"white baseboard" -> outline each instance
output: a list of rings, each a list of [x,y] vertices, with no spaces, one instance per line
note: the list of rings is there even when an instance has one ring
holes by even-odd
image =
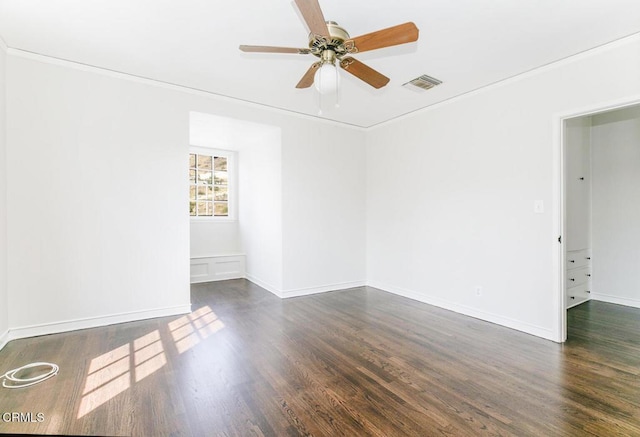
[[[328,292],[352,288],[365,286],[367,282],[363,281],[352,281],[341,283],[331,284],[317,287],[313,287],[294,289],[283,291],[281,297],[285,298],[289,298],[309,295]]]
[[[0,337],[0,350],[2,350],[6,344],[10,341],[9,335],[9,331],[8,330],[1,334]]]
[[[290,298],[322,293],[346,289],[364,286],[366,285],[366,281],[355,281],[331,284],[322,286],[285,290],[285,291],[281,290],[266,282],[248,273],[244,277],[251,282],[261,287],[282,299]]]
[[[261,279],[249,273],[245,273],[245,278],[249,281],[270,292],[278,297],[282,298],[283,296],[282,291],[276,287]]]
[[[640,300],[631,298],[627,298],[616,296],[604,294],[596,293],[592,293],[591,298],[593,300],[616,304],[626,306],[637,308],[640,308]]]
[[[184,304],[184,305],[123,313],[117,314],[66,321],[49,323],[15,328],[10,328],[7,334],[0,338],[0,346],[2,343],[2,338],[7,338],[6,342],[17,339],[65,332],[83,329],[106,326],[119,323],[130,322],[154,318],[186,314],[191,312],[191,304]]]
[[[368,286],[375,288],[441,308],[513,329],[552,341],[559,342],[557,333],[552,330],[527,323],[499,315],[487,312],[441,299],[419,293],[414,291],[392,286],[373,281]]]

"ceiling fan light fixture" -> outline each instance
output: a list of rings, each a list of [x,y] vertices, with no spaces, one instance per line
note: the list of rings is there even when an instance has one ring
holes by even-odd
[[[317,91],[321,94],[326,94],[335,93],[339,86],[339,77],[337,67],[332,63],[324,63],[317,70],[314,77],[314,84]]]
[[[314,82],[316,90],[321,94],[325,94],[336,93],[339,85],[339,79],[338,70],[336,67],[336,54],[333,50],[327,49],[321,53],[321,63],[314,76]]]

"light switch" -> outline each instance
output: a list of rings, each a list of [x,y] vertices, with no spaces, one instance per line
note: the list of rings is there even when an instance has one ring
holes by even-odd
[[[534,213],[540,214],[544,213],[544,204],[543,200],[535,200],[534,203]]]

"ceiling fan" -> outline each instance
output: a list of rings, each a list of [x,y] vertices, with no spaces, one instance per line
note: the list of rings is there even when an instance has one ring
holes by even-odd
[[[375,88],[380,88],[386,85],[390,79],[351,56],[353,54],[416,41],[419,31],[413,22],[409,22],[356,37],[352,39],[346,30],[333,21],[325,21],[321,8],[317,0],[294,0],[310,30],[308,48],[298,48],[246,45],[239,45],[242,52],[273,53],[311,54],[321,59],[310,66],[295,88],[308,88],[316,82],[316,88],[322,93],[328,92],[333,89],[337,88],[337,75],[336,62],[343,69]]]

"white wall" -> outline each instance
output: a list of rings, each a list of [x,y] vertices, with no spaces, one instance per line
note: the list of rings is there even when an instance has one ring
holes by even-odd
[[[584,116],[567,120],[565,124],[565,173],[566,231],[564,238],[566,251],[572,251],[590,249],[592,232],[591,227],[591,185],[592,181],[591,168],[591,116]]]
[[[189,303],[189,218],[186,206],[188,192],[185,174],[189,136],[189,112],[194,111],[273,126],[282,131],[268,140],[270,144],[280,143],[281,181],[271,181],[269,187],[289,185],[281,191],[280,217],[273,213],[267,222],[259,209],[255,210],[252,230],[282,250],[265,253],[259,237],[251,238],[259,247],[251,251],[262,260],[259,268],[248,259],[247,268],[281,295],[330,289],[365,281],[364,179],[364,133],[358,129],[314,120],[237,101],[137,79],[11,50],[8,57],[7,137],[8,183],[9,324],[12,332],[23,335],[74,328],[80,325],[140,317],[158,310],[183,310]],[[334,175],[327,181],[316,169],[320,162]],[[314,129],[320,125],[332,136],[314,135]],[[262,159],[256,154],[254,166],[258,169]],[[23,193],[34,193],[35,199]]]
[[[640,40],[635,37],[592,51],[375,128],[367,133],[367,255],[368,282],[372,285],[550,339],[561,340],[560,307],[560,262],[557,238],[560,232],[559,187],[560,116],[610,104],[640,94]],[[542,214],[533,213],[534,200],[543,200],[547,210]],[[476,286],[482,286],[481,296],[476,296]]]
[[[238,160],[239,184],[239,227],[242,252],[246,254],[246,269],[248,278],[275,293],[281,296],[283,284],[283,226],[282,195],[281,128],[261,127],[258,135],[252,135],[239,142]]]
[[[4,344],[9,326],[7,276],[7,234],[6,217],[7,211],[6,188],[6,176],[7,172],[6,161],[6,129],[5,125],[6,111],[5,87],[6,83],[5,71],[6,67],[6,49],[3,42],[0,39],[0,349]]]
[[[187,169],[188,112],[170,103],[179,98],[177,93],[138,83],[16,56],[8,56],[7,118],[9,295],[10,327],[23,335],[115,321],[183,312],[189,309],[188,211],[185,207],[188,189]]]
[[[638,225],[640,221],[640,107],[635,107],[592,116],[593,221],[593,290],[595,299],[633,306],[640,307],[640,249],[640,229]]]
[[[283,132],[283,141],[291,146],[282,149],[283,181],[284,295],[290,296],[335,289],[364,285],[366,281],[365,257],[366,253],[366,179],[365,168],[366,152],[363,135],[361,131],[320,122],[304,121],[299,130]]]
[[[238,254],[242,252],[238,225],[237,221],[227,221],[219,222],[191,220],[190,225],[190,254],[191,258],[227,255],[232,254]]]

